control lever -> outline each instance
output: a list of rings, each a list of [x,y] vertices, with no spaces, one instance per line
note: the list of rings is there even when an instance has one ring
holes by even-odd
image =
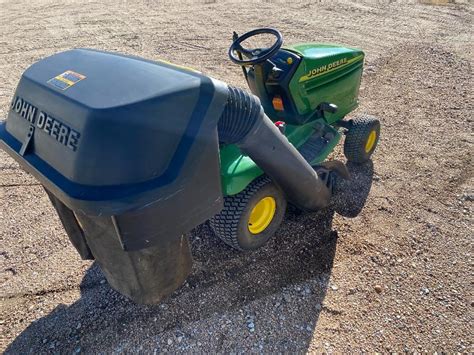
[[[327,112],[332,113],[336,113],[338,109],[337,105],[330,103],[324,102],[319,105],[319,109],[321,112],[322,113]]]
[[[246,69],[244,65],[242,65],[242,70],[245,78],[248,83],[248,74]],[[233,31],[233,41],[235,42],[238,38],[239,36],[237,32],[235,31]],[[240,52],[237,53],[239,59],[242,60],[243,60],[242,53]]]

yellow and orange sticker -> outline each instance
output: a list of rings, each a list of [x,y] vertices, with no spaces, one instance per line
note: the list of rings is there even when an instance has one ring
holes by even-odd
[[[65,90],[74,85],[80,81],[86,78],[86,76],[70,70],[67,71],[49,80],[48,79],[48,83],[62,90]]]

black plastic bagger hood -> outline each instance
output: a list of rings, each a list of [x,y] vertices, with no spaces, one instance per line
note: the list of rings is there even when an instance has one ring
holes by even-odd
[[[0,124],[0,143],[27,171],[31,173],[51,192],[73,211],[89,215],[104,216],[120,215],[119,221],[134,219],[138,209],[148,208],[149,214],[158,215],[163,222],[147,223],[152,234],[181,233],[187,231],[219,211],[222,206],[222,198],[219,169],[217,122],[227,100],[227,85],[199,73],[166,63],[148,61],[144,59],[84,49],[77,49],[60,53],[37,62],[24,72],[16,90],[6,122]],[[134,248],[144,244],[138,239],[124,241],[125,247]]]

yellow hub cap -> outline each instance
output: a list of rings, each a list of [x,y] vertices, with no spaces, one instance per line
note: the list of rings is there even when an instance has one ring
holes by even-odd
[[[375,130],[372,130],[369,135],[369,136],[365,145],[365,152],[368,153],[372,150],[375,144],[377,138],[377,134]]]
[[[272,197],[268,196],[260,200],[251,211],[248,226],[249,231],[253,234],[258,234],[265,230],[271,222],[275,214],[276,210],[276,200]]]

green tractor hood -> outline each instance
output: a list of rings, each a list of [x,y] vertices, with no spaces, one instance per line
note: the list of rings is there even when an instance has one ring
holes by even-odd
[[[354,109],[358,104],[357,100],[363,64],[364,54],[361,50],[357,49],[328,44],[303,43],[285,47],[285,49],[301,56],[302,60],[290,82],[290,92],[295,102],[299,115],[311,114],[320,103],[325,102],[336,104],[338,108],[337,114],[327,116],[329,123],[339,119]]]

